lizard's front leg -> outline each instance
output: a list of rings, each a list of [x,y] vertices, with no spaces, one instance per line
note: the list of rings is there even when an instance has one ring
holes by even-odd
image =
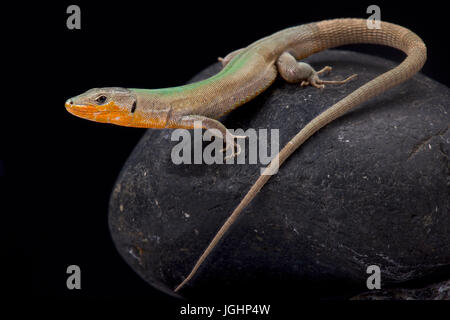
[[[240,48],[242,49],[238,49],[228,54],[225,58],[220,57],[219,56],[218,61],[222,63],[222,67],[224,67],[237,55],[242,52],[245,48]]]
[[[220,151],[225,152],[230,148],[232,148],[232,153],[225,157],[225,161],[229,159],[240,154],[241,150],[240,145],[234,141],[238,138],[246,138],[246,136],[240,136],[231,134],[229,130],[220,122],[217,120],[203,116],[197,115],[185,115],[176,120],[176,121],[179,126],[183,128],[194,129],[216,129],[221,134],[217,134],[217,131],[211,131],[213,135],[222,139],[223,139],[226,144],[225,148]],[[199,126],[196,126],[198,122]]]
[[[325,67],[319,71],[315,71],[309,64],[302,62],[298,62],[293,55],[288,52],[283,52],[280,56],[277,61],[277,68],[282,78],[291,83],[301,83],[301,86],[311,85],[317,88],[324,88],[324,84],[342,84],[347,82],[358,75],[355,74],[343,80],[336,81],[332,81],[320,80],[319,75],[327,71],[331,71],[332,67],[328,66]]]

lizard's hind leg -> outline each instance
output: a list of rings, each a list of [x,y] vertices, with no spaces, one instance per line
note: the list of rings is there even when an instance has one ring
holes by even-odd
[[[342,84],[347,82],[358,75],[355,74],[343,80],[333,81],[321,80],[318,75],[333,69],[329,66],[325,67],[319,71],[315,71],[309,64],[302,62],[298,62],[293,55],[288,52],[283,52],[280,56],[277,61],[277,68],[282,78],[291,83],[300,83],[301,86],[306,86],[310,85],[319,88],[324,88],[324,84]]]

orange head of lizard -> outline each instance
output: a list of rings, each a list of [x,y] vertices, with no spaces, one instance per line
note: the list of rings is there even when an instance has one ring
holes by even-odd
[[[67,111],[76,116],[93,121],[128,126],[136,121],[139,116],[136,112],[137,106],[137,98],[135,93],[131,90],[125,88],[111,87],[109,88],[94,88],[82,94],[67,100],[65,104]]]

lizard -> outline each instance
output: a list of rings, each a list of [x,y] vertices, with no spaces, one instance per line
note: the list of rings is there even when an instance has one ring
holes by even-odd
[[[327,81],[320,78],[320,74],[331,69],[328,65],[319,71],[315,71],[309,64],[299,61],[317,52],[347,44],[365,43],[389,46],[404,52],[406,57],[400,64],[366,83],[315,117],[294,136],[272,160],[216,234],[197,261],[188,275],[173,291],[177,292],[192,279],[202,264],[240,214],[255,197],[278,167],[311,136],[320,129],[370,98],[408,79],[421,69],[427,59],[426,47],[421,38],[407,28],[381,20],[379,28],[369,29],[366,19],[348,18],[321,21],[288,28],[261,39],[244,48],[232,52],[223,58],[219,58],[223,66],[222,70],[214,76],[198,82],[170,88],[154,89],[94,88],[65,102],[66,109],[73,115],[94,121],[125,126],[148,128],[191,128],[217,129],[227,146],[223,151],[231,145],[232,149],[231,156],[238,154],[239,150],[235,151],[233,139],[242,137],[232,135],[219,120],[222,116],[252,99],[268,88],[279,74],[286,82],[323,88],[325,84],[343,84],[356,76],[354,75],[340,81]]]

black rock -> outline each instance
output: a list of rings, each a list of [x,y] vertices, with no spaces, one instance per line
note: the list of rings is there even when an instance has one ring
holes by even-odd
[[[352,300],[450,300],[450,279],[439,283],[430,285],[424,288],[394,288],[383,290],[376,290],[368,292],[363,293],[352,298]]]
[[[367,267],[374,264],[380,266],[382,288],[429,277],[450,279],[450,216],[449,212],[450,94],[448,88],[419,73],[410,80],[367,102],[319,131],[292,155],[245,210],[234,226],[207,260],[194,279],[180,293],[187,297],[209,297],[245,295],[265,297],[295,296],[330,298],[334,297],[347,298],[366,290]],[[169,294],[182,281],[217,231],[257,178],[263,165],[218,165],[172,164],[170,151],[179,142],[171,141],[172,130],[148,130],[127,161],[118,179],[110,200],[110,230],[118,251],[133,269],[151,285]],[[317,69],[330,64],[334,70],[323,79],[342,79],[356,72],[360,77],[344,85],[329,85],[323,90],[286,83],[279,78],[267,91],[221,120],[229,128],[255,128],[280,129],[280,146],[284,145],[306,124],[318,114],[368,81],[396,65],[390,61],[369,55],[333,50],[317,54],[307,60]],[[193,81],[208,77],[221,70],[218,63],[200,73]]]

